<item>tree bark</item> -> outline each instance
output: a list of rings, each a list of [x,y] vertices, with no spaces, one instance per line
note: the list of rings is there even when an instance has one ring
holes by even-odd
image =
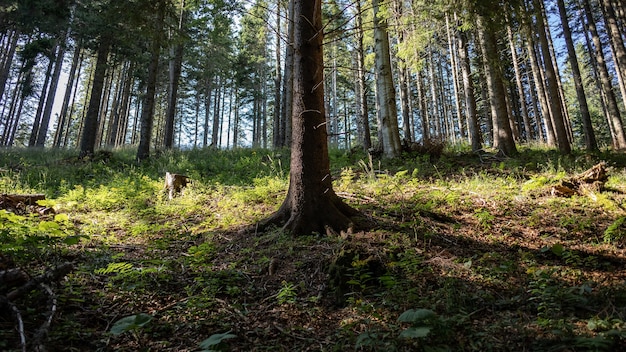
[[[595,49],[594,52],[602,91],[605,97],[606,103],[606,110],[608,114],[607,119],[613,130],[613,144],[616,149],[626,149],[626,138],[619,109],[613,88],[602,48],[603,48],[594,20],[589,0],[583,0],[583,7],[587,20],[587,30],[590,32]]]
[[[478,124],[477,106],[474,94],[474,85],[471,76],[471,68],[469,56],[469,52],[467,39],[467,35],[464,31],[458,30],[456,33],[458,43],[457,47],[459,58],[459,62],[462,76],[463,88],[465,99],[465,104],[470,143],[473,152],[482,149],[482,145],[480,136],[480,132]]]
[[[174,144],[174,133],[175,119],[177,107],[178,93],[180,78],[181,74],[184,49],[184,37],[185,39],[184,27],[186,22],[187,12],[185,8],[185,0],[180,0],[180,13],[179,22],[176,35],[174,36],[176,43],[170,47],[169,76],[168,102],[165,121],[164,147],[167,149],[171,149]]]
[[[85,157],[93,155],[95,147],[98,128],[98,123],[100,112],[100,108],[107,66],[108,57],[110,49],[110,42],[105,36],[101,41],[98,47],[97,54],[97,58],[92,83],[89,102],[86,115],[83,124],[83,129],[80,144],[80,157]]]
[[[509,156],[517,153],[507,112],[504,86],[502,80],[502,74],[497,63],[499,60],[496,39],[492,28],[488,28],[484,16],[480,15],[477,18],[478,35],[481,48],[484,57],[483,62],[489,100],[489,104],[491,108],[491,114],[493,126],[493,135],[494,147],[498,149],[504,154]]]
[[[389,158],[399,157],[401,153],[401,142],[399,134],[398,121],[398,116],[396,104],[395,88],[393,82],[389,41],[387,30],[387,22],[383,19],[379,19],[379,0],[373,0],[372,4],[374,20],[374,45],[376,68],[378,74],[378,78],[376,82],[377,88],[377,99],[379,104],[381,125],[379,127],[382,134],[382,146],[384,155]]]
[[[572,36],[564,0],[557,0],[562,26],[564,39],[568,53],[568,58],[572,72],[578,102],[581,115],[581,119],[583,127],[583,132],[585,140],[586,149],[590,151],[594,151],[598,149],[594,131],[588,106],[582,78]]]
[[[356,39],[356,53],[357,75],[358,107],[357,124],[359,132],[359,140],[362,144],[364,150],[367,151],[371,148],[371,137],[369,121],[369,117],[367,97],[367,89],[365,71],[363,37],[362,12],[361,9],[361,0],[357,0],[355,3],[356,7],[356,15],[355,13],[356,27],[355,35]]]
[[[314,233],[328,234],[341,231],[350,231],[354,225],[350,217],[357,215],[357,211],[343,203],[333,190],[328,151],[324,104],[322,36],[323,30],[321,12],[321,0],[293,0],[295,17],[294,42],[294,82],[293,121],[290,178],[290,183],[286,198],[278,211],[260,223],[257,228],[263,230],[270,225],[283,224],[283,230],[295,235],[306,235]]]
[[[507,24],[507,32],[510,50],[511,52],[513,66],[516,79],[516,84],[517,92],[519,96],[521,112],[525,135],[525,140],[529,141],[533,140],[533,132],[529,116],[525,97],[525,93],[523,84],[521,76],[521,71],[519,67],[519,59],[517,53],[517,47],[515,43],[512,29],[510,23],[510,18],[506,18],[509,20]]]
[[[148,158],[150,154],[150,147],[154,122],[155,99],[158,74],[159,59],[161,48],[161,40],[165,10],[164,8],[165,4],[161,1],[157,6],[157,18],[154,29],[155,30],[153,42],[151,44],[151,57],[148,69],[148,73],[146,90],[146,94],[143,105],[141,115],[140,140],[137,152],[137,160],[141,161]]]
[[[547,38],[546,29],[544,25],[543,14],[538,0],[534,0],[537,30],[543,58],[545,71],[549,105],[558,148],[562,154],[571,154],[571,146],[569,141],[562,108],[561,99],[559,92],[556,73],[550,53],[550,47]]]

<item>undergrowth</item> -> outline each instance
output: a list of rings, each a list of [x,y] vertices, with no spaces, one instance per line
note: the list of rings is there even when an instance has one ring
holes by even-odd
[[[201,350],[428,351],[612,351],[626,348],[625,225],[626,160],[622,154],[576,152],[572,157],[537,148],[522,148],[517,158],[501,158],[489,153],[473,154],[462,148],[449,148],[436,157],[408,153],[395,160],[378,160],[360,152],[330,151],[335,191],[376,225],[371,230],[342,237],[311,236],[291,237],[277,229],[262,234],[237,231],[277,210],[288,188],[289,152],[257,149],[165,151],[142,163],[135,163],[133,149],[99,153],[91,160],[78,160],[74,151],[6,150],[0,151],[0,194],[44,194],[47,199],[34,206],[0,209],[1,271],[19,267],[32,278],[64,262],[71,262],[75,269],[52,287],[58,307],[46,341],[48,350],[159,351]],[[583,171],[601,161],[608,162],[611,174],[604,192],[567,198],[551,195],[550,188],[564,178]],[[28,339],[46,306],[46,295],[34,290],[14,303],[22,310]],[[0,315],[0,350],[21,350],[14,316],[4,313]],[[187,175],[192,183],[170,201],[164,189],[165,171]]]

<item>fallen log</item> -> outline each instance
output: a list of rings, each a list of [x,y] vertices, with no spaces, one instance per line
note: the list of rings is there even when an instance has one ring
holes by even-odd
[[[606,162],[602,162],[579,174],[561,181],[551,189],[551,194],[555,196],[570,197],[574,195],[584,195],[604,191],[604,187],[609,175]]]

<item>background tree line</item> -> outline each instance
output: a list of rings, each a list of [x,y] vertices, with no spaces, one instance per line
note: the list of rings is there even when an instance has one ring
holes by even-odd
[[[333,147],[375,149],[395,158],[406,148],[448,143],[468,143],[474,151],[491,145],[507,155],[515,154],[519,143],[543,143],[566,154],[578,147],[594,150],[601,147],[626,148],[623,118],[626,108],[626,4],[616,0],[544,0],[486,1],[470,0],[328,0],[323,2],[325,106],[329,145]],[[245,146],[282,148],[290,146],[293,85],[293,2],[285,0],[250,0],[235,2],[220,0],[90,0],[1,0],[0,5],[0,145],[7,146],[78,148],[83,156],[92,154],[96,149],[137,145],[137,159],[146,159],[154,148],[193,147],[235,148]]]

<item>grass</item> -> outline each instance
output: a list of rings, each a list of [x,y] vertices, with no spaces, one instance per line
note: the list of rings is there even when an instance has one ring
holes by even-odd
[[[70,151],[1,150],[0,154],[0,193],[42,193],[55,212],[40,215],[20,207],[0,214],[2,268],[19,267],[34,276],[62,262],[74,262],[75,270],[52,288],[59,304],[46,343],[48,350],[152,351],[243,350],[267,351],[512,351],[611,351],[626,348],[625,225],[626,159],[623,154],[577,154],[565,157],[539,148],[522,148],[520,156],[510,160],[471,154],[461,149],[448,150],[432,162],[430,156],[406,155],[397,160],[376,160],[359,153],[330,152],[336,191],[375,223],[375,228],[343,238],[319,236],[290,237],[277,230],[261,234],[237,232],[240,227],[266,217],[280,205],[287,188],[289,152],[260,150],[164,152],[145,163],[136,164],[133,150],[119,150],[82,162]],[[549,187],[565,177],[581,172],[603,159],[612,166],[606,192],[568,198],[551,196]],[[32,334],[42,322],[48,301],[45,294],[36,290],[14,302],[22,310],[26,331]],[[14,316],[0,312],[0,350],[20,350]],[[165,171],[187,174],[193,181],[179,196],[169,201],[162,187]]]

